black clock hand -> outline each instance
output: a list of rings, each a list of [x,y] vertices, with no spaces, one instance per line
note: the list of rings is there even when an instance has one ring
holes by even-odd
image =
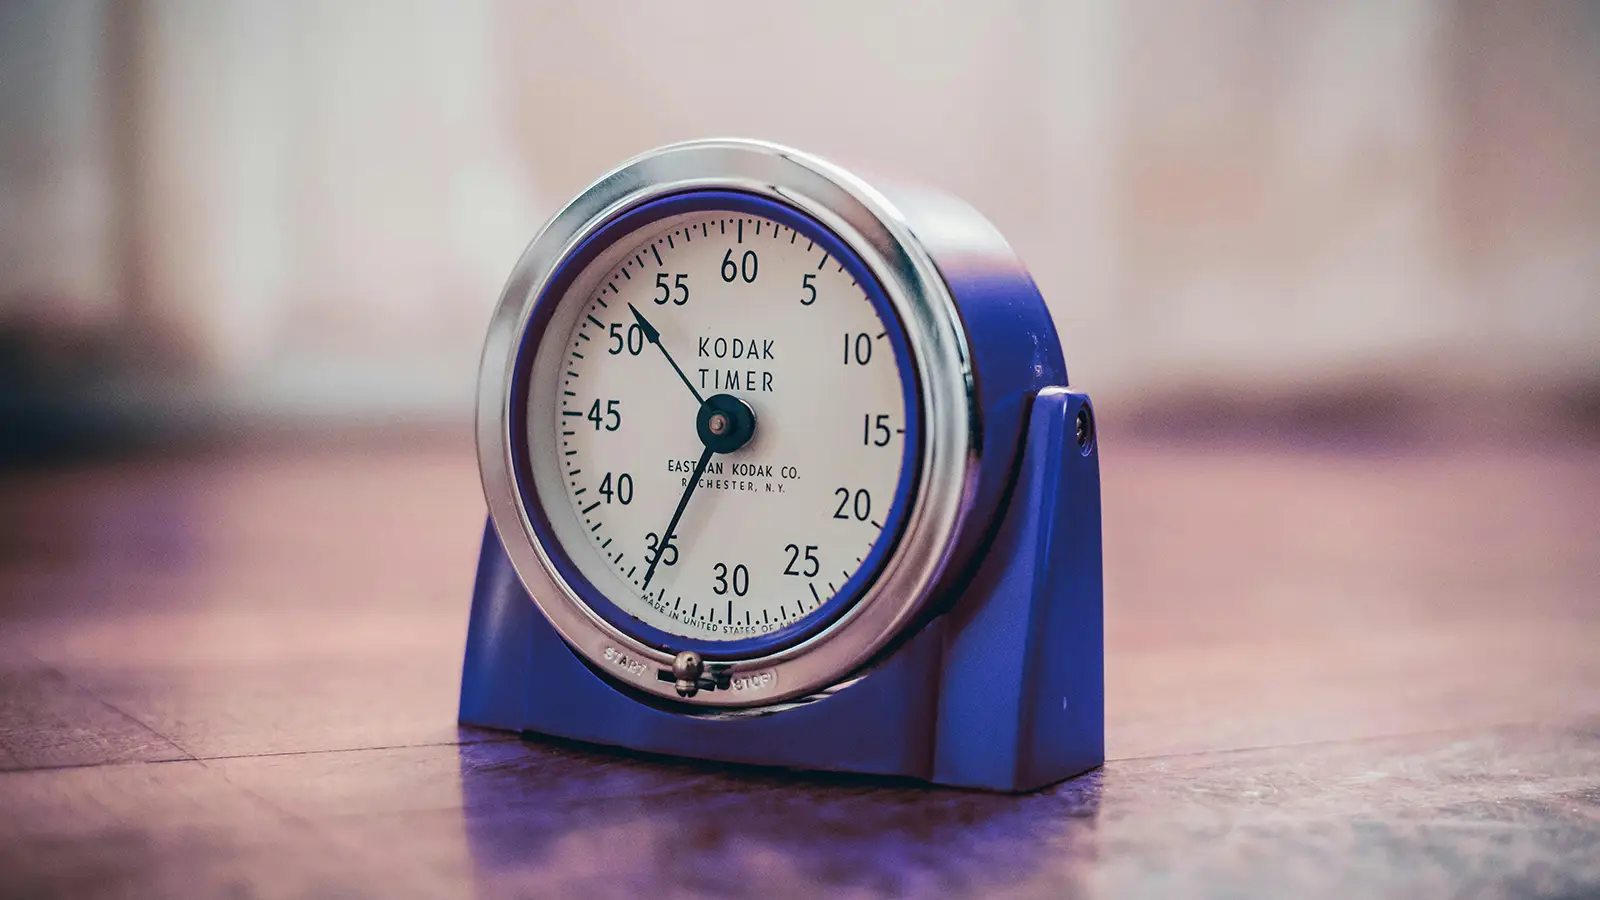
[[[699,392],[687,377],[660,340],[659,331],[653,326],[648,321],[630,302],[628,306],[647,340],[658,348],[672,366],[684,384],[691,392],[699,404],[704,402]]]
[[[650,562],[641,590],[646,590],[665,550],[669,545],[674,531],[689,501],[700,481],[715,451],[708,445],[702,453],[686,488],[680,499],[668,525],[660,538],[654,555]]]

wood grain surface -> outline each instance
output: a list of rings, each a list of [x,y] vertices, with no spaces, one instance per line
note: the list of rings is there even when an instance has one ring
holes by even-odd
[[[471,580],[483,508],[470,448],[438,440],[236,450],[0,476],[0,892],[8,896],[488,896],[659,897],[1600,896],[1600,448],[1572,444],[1532,448],[1436,447],[1364,452],[1112,438],[1105,459],[1108,763],[1102,770],[1039,794],[1009,798],[874,780],[719,767],[457,728],[455,710]]]

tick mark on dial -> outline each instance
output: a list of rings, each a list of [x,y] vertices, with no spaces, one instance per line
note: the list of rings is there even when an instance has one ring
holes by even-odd
[[[884,526],[879,522],[873,519],[870,524],[871,524],[876,528],[881,531]]]
[[[597,327],[604,328],[604,325],[595,317],[591,314],[587,314],[586,318]]]
[[[658,266],[664,266],[664,265],[655,246],[653,244],[650,249],[657,262]]]
[[[829,259],[829,255],[825,252],[823,256],[818,265],[817,270],[820,271],[824,268]]]
[[[589,506],[584,508],[581,512],[586,515],[596,508],[602,504],[598,500]]]

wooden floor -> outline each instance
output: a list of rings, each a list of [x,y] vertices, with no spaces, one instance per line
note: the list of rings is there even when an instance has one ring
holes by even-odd
[[[1104,450],[1109,762],[1103,770],[1041,794],[1016,798],[645,759],[458,728],[453,717],[482,506],[470,447],[436,444],[227,452],[0,477],[0,894],[11,896],[708,896],[1291,897],[1600,896],[1600,448],[1329,450],[1110,440]]]

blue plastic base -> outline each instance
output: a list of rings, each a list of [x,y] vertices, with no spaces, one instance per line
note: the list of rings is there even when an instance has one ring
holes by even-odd
[[[1034,400],[1016,482],[995,538],[976,573],[955,603],[850,686],[822,699],[764,715],[722,719],[666,711],[623,694],[579,660],[531,602],[492,528],[485,531],[469,625],[460,714],[462,723],[555,736],[643,751],[748,764],[911,777],[948,785],[1006,791],[1029,791],[1094,768],[1104,760],[1104,702],[1100,490],[1096,447],[1084,454],[1076,443],[1075,419],[1087,396],[1049,389]]]

